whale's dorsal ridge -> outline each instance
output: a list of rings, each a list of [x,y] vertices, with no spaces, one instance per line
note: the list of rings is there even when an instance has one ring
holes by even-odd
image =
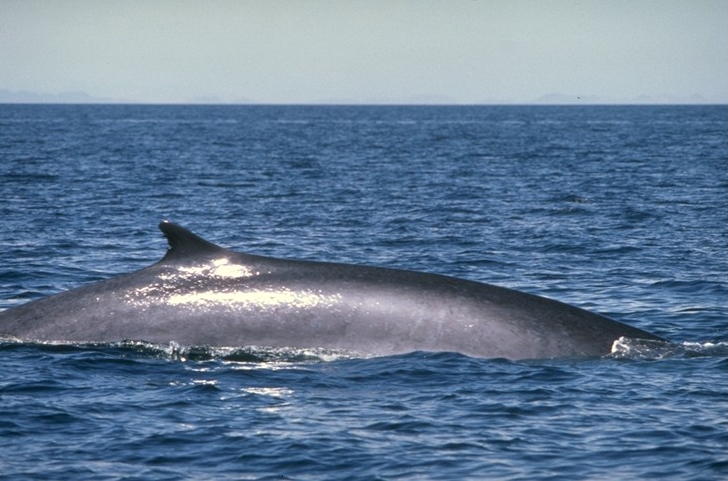
[[[169,221],[165,220],[159,224],[159,228],[167,239],[169,246],[168,250],[162,261],[170,261],[194,255],[207,255],[217,253],[225,250],[225,249],[202,238],[179,225]]]

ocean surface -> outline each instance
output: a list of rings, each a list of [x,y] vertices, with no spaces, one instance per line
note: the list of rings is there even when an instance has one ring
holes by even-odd
[[[156,226],[164,218],[180,223],[210,240],[235,250],[279,257],[345,262],[419,270],[498,284],[578,305],[668,338],[674,344],[651,349],[622,344],[604,358],[513,362],[442,352],[364,358],[317,350],[155,345],[136,339],[110,344],[74,345],[0,340],[0,480],[707,480],[728,479],[728,106],[505,106],[501,107],[0,105],[0,309],[149,265],[162,257],[167,246]]]

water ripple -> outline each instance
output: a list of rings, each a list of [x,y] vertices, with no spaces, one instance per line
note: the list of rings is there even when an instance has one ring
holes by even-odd
[[[408,268],[496,283],[574,303],[670,338],[668,345],[620,340],[611,355],[595,359],[516,362],[421,352],[367,359],[354,353],[252,346],[223,349],[203,346],[157,345],[135,340],[109,344],[53,344],[0,341],[0,480],[137,480],[341,480],[437,479],[441,480],[724,479],[727,475],[728,270],[728,110],[725,106],[573,107],[500,106],[418,107],[2,105],[0,111],[0,309],[151,264],[164,254],[165,242],[153,227],[164,217],[181,222],[234,249],[266,255]]]

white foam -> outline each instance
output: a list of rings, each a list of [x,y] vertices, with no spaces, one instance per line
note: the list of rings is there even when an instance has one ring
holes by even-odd
[[[663,341],[658,341],[621,337],[614,341],[612,346],[610,357],[621,359],[657,359],[687,357],[695,357],[728,356],[728,342],[714,342],[710,341],[702,342],[690,342],[674,343]]]

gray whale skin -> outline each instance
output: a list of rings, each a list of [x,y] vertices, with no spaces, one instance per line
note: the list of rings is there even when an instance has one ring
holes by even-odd
[[[410,271],[332,263],[279,259],[233,252],[206,241],[178,225],[164,221],[159,226],[169,242],[169,249],[162,260],[144,269],[43,298],[0,312],[0,336],[36,341],[99,342],[141,340],[157,343],[177,342],[183,345],[286,347],[340,349],[368,355],[386,355],[418,351],[450,351],[478,357],[518,359],[601,356],[610,352],[614,341],[621,337],[660,340],[657,336],[588,311],[553,300],[497,286],[445,276]]]

